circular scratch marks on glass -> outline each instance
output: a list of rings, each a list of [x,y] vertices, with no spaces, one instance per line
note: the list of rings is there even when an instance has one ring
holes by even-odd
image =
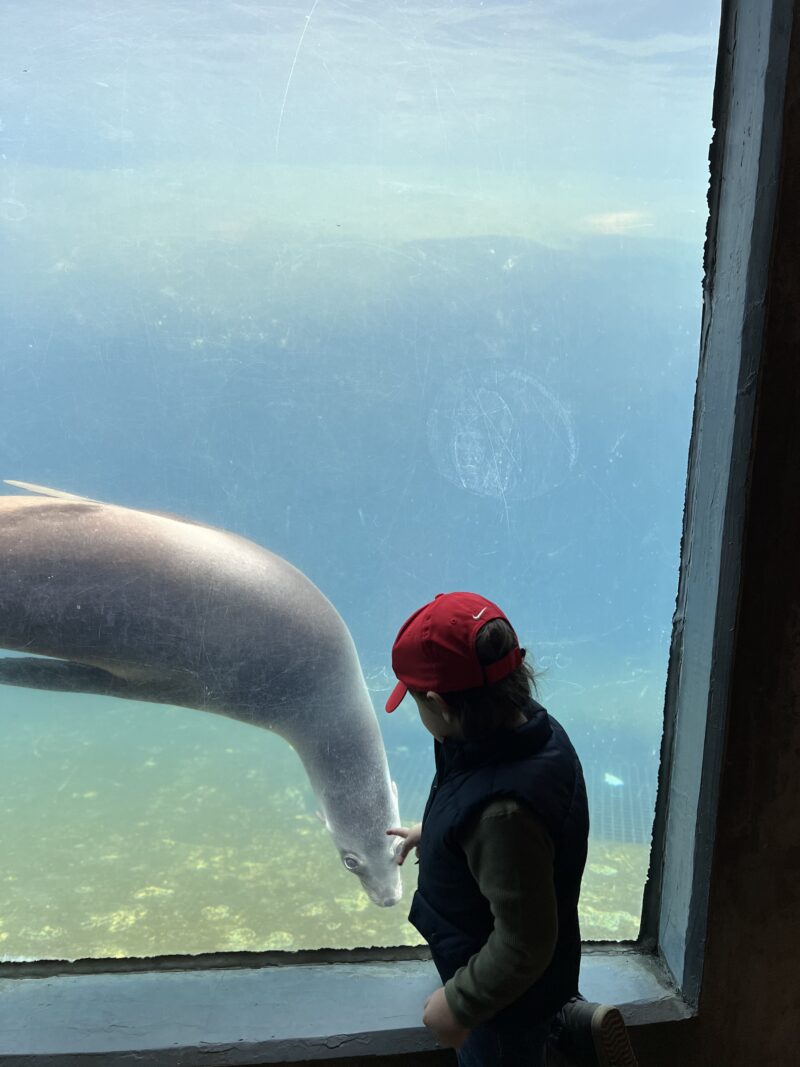
[[[21,202],[12,198],[2,198],[0,201],[0,217],[10,222],[21,222],[27,217],[28,211],[26,206]]]
[[[429,413],[427,427],[429,448],[440,474],[450,482],[478,496],[502,498],[507,501],[531,499],[548,493],[566,480],[576,464],[578,450],[570,413],[555,394],[531,377],[515,371],[501,371],[489,379],[479,380],[474,374],[466,374],[447,384],[439,400]]]

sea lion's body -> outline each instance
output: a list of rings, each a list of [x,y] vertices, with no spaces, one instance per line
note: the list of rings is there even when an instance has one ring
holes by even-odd
[[[396,903],[401,889],[384,829],[397,824],[397,806],[380,733],[350,634],[334,607],[304,575],[286,561],[250,541],[218,529],[164,515],[58,495],[50,497],[0,496],[0,647],[55,659],[0,658],[0,683],[113,695],[213,711],[277,732],[297,749],[337,845],[376,904]]]

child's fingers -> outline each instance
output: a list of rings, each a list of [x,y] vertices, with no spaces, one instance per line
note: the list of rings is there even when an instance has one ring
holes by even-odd
[[[402,865],[410,850],[412,845],[405,840],[397,849],[395,853],[395,861],[399,867]]]
[[[386,835],[393,835],[402,839],[396,848],[395,853],[395,861],[398,865],[402,865],[406,857],[412,848],[418,848],[419,844],[419,826],[415,826],[411,828],[399,827],[390,828],[385,831]]]
[[[387,835],[395,835],[402,839],[395,849],[395,861],[398,866],[402,865],[408,853],[415,843],[413,839],[409,840],[410,830],[401,827],[399,828],[390,828],[385,831]]]

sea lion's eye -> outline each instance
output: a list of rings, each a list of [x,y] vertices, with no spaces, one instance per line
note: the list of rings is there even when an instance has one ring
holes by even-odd
[[[360,864],[357,858],[351,855],[346,855],[342,857],[342,861],[345,867],[350,871],[355,871],[359,868]]]

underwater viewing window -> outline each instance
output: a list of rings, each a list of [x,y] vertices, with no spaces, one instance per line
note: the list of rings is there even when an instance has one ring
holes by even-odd
[[[119,7],[103,0],[13,1],[3,8],[4,100],[0,117],[2,477],[87,500],[7,487],[8,496],[91,510],[97,502],[188,519],[186,553],[202,553],[215,526],[268,549],[305,574],[338,611],[351,634],[406,824],[420,818],[433,771],[432,750],[409,701],[387,719],[391,640],[407,614],[441,590],[475,589],[504,607],[539,674],[539,698],[570,731],[585,768],[593,827],[580,914],[586,940],[636,940],[650,855],[700,329],[709,142],[720,5],[712,0],[615,4],[388,2],[149,2]],[[116,531],[107,557],[81,556],[80,592],[39,645],[5,601],[0,629],[0,799],[4,858],[0,894],[0,954],[5,961],[99,959],[418,945],[406,918],[415,866],[403,866],[404,900],[392,907],[375,906],[331,838],[338,811],[324,806],[287,734],[331,743],[350,723],[349,689],[338,681],[294,719],[281,718],[303,676],[323,669],[319,627],[287,653],[275,636],[256,648],[240,607],[258,585],[251,572],[198,581],[167,613],[136,599],[130,580],[133,553]],[[203,653],[205,713],[172,674],[157,683],[114,644],[119,627],[173,668],[184,652]],[[274,679],[256,714],[252,692],[238,715],[216,697],[220,671],[235,661],[243,690],[255,665],[272,664]],[[21,602],[32,612],[64,554],[42,552]],[[69,641],[101,588],[103,610],[79,656]],[[350,763],[313,772],[360,782],[364,753],[355,742]],[[30,663],[33,653],[82,665],[78,672]]]

